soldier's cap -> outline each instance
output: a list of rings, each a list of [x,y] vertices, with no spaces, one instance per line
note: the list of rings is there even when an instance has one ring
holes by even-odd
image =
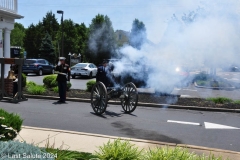
[[[65,60],[67,58],[63,57],[59,57],[59,60]]]
[[[105,60],[101,63],[104,64],[108,63],[109,62]]]

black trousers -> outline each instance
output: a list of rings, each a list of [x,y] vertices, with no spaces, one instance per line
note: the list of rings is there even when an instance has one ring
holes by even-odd
[[[67,83],[68,82],[64,82],[58,81],[58,88],[60,100],[61,101],[65,102],[66,98]]]

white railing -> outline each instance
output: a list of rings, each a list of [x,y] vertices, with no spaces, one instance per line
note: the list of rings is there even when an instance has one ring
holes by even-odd
[[[18,8],[17,4],[18,4],[17,0],[0,0],[0,10],[2,10],[10,12],[17,13],[18,12]]]

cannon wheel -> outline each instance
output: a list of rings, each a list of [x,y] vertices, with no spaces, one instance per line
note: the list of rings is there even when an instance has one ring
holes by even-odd
[[[108,103],[107,96],[108,98],[107,93],[107,91],[105,85],[101,82],[96,82],[96,83],[93,87],[91,93],[91,105],[94,111],[97,115],[100,115],[104,113],[107,107],[107,101]]]
[[[136,86],[131,82],[126,84],[125,85],[122,92],[121,103],[122,107],[125,112],[126,113],[130,113],[134,111],[136,109],[138,101],[138,92]]]

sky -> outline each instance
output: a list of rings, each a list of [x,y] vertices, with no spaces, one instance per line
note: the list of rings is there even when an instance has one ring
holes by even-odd
[[[131,31],[132,23],[135,18],[139,19],[141,21],[145,24],[147,31],[147,35],[148,39],[155,43],[159,42],[167,26],[167,22],[173,14],[180,14],[187,13],[192,10],[194,10],[202,3],[197,0],[153,0],[149,1],[143,0],[101,0],[59,0],[55,1],[43,0],[18,0],[18,14],[24,16],[24,18],[16,21],[24,25],[26,29],[31,23],[36,24],[43,19],[48,11],[51,11],[56,14],[56,17],[60,24],[61,15],[56,13],[58,9],[64,11],[64,19],[72,19],[76,23],[83,23],[88,27],[92,20],[97,14],[102,14],[108,16],[112,22],[114,30],[120,30]]]

